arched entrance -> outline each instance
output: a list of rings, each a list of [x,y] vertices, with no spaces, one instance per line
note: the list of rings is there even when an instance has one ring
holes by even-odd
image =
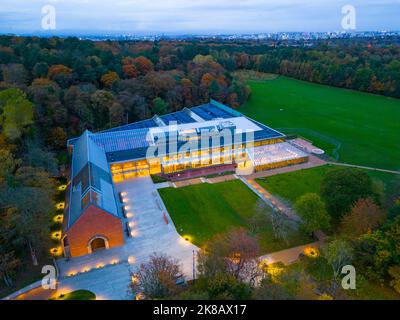
[[[102,236],[96,236],[90,240],[88,245],[88,249],[89,253],[92,253],[97,251],[104,250],[109,248],[108,239]]]

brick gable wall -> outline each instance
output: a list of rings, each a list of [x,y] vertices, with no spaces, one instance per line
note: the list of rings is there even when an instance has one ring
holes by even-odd
[[[124,245],[124,235],[122,223],[120,219],[108,213],[91,204],[73,225],[66,233],[68,239],[71,258],[88,254],[88,244],[91,239],[96,236],[101,236],[108,239],[109,248]]]

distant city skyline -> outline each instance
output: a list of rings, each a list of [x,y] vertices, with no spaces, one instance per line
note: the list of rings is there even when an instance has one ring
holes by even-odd
[[[50,33],[42,28],[42,20],[44,16],[41,9],[48,4],[56,9],[56,29],[50,32],[57,34],[96,34],[105,33],[116,34],[121,33],[142,34],[202,34],[206,35],[222,33],[231,34],[280,32],[318,32],[339,31],[343,30],[341,23],[343,17],[342,10],[343,6],[348,5],[354,6],[356,10],[356,31],[400,30],[400,0],[278,0],[118,0],[0,0],[0,32],[21,34]]]

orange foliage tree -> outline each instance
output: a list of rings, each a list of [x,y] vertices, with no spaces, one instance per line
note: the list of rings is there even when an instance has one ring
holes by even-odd
[[[109,72],[105,74],[101,77],[101,81],[105,87],[106,87],[110,88],[114,82],[118,80],[119,78],[118,74],[116,72],[110,71]]]
[[[350,213],[344,216],[342,220],[340,230],[342,235],[349,238],[355,239],[362,235],[372,231],[380,225],[385,220],[386,216],[385,212],[370,198],[358,200],[352,207]]]

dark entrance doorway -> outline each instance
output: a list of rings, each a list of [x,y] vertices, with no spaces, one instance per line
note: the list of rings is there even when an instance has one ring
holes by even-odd
[[[106,240],[102,238],[96,238],[92,240],[90,244],[91,250],[93,252],[106,249]]]

